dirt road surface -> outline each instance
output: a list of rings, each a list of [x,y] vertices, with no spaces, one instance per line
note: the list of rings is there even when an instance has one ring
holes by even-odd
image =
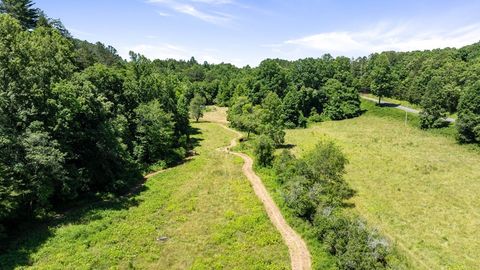
[[[291,261],[291,266],[293,270],[307,270],[311,269],[311,257],[307,246],[302,238],[291,228],[282,215],[278,207],[272,199],[263,183],[253,170],[253,160],[248,155],[231,151],[229,150],[237,145],[237,141],[242,135],[242,134],[226,126],[222,123],[217,123],[224,128],[238,134],[237,138],[233,139],[228,147],[225,147],[223,150],[229,153],[242,158],[244,161],[243,172],[250,182],[256,195],[262,202],[271,221],[280,233],[284,241],[288,247]]]

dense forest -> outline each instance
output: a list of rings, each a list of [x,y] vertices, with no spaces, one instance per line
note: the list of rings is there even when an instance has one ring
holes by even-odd
[[[5,14],[0,15],[0,217],[1,232],[22,220],[45,216],[52,208],[65,202],[76,200],[87,194],[111,193],[118,194],[126,191],[142,177],[142,173],[151,165],[168,166],[184,158],[188,149],[189,118],[188,114],[187,85],[171,74],[162,71],[162,67],[143,57],[132,53],[129,63],[122,60],[112,48],[73,39],[58,20],[49,19],[27,1],[3,1],[0,10]]]
[[[30,1],[3,0],[0,4],[0,115],[0,234],[6,236],[9,228],[21,220],[30,220],[48,215],[58,205],[79,199],[88,194],[121,194],[142,178],[142,174],[151,166],[164,167],[170,166],[185,158],[190,148],[189,110],[213,104],[230,107],[228,116],[232,126],[244,131],[261,135],[262,145],[269,148],[284,144],[284,128],[304,127],[310,122],[347,119],[361,115],[359,92],[371,92],[380,97],[393,97],[422,106],[421,123],[423,128],[437,128],[447,125],[443,120],[449,113],[458,113],[457,127],[459,141],[463,143],[480,143],[480,43],[457,49],[451,48],[428,51],[378,53],[355,59],[325,55],[320,58],[310,58],[293,61],[270,59],[262,61],[258,67],[239,67],[229,64],[198,63],[193,57],[189,60],[150,60],[131,51],[128,62],[121,58],[113,47],[75,39],[58,19],[50,18]],[[313,215],[309,207],[297,210],[313,221]],[[274,157],[267,157],[265,163],[271,163]],[[285,176],[294,172],[278,172]],[[294,157],[284,156],[292,163]],[[194,115],[197,120],[201,112]],[[349,196],[339,196],[342,200]]]

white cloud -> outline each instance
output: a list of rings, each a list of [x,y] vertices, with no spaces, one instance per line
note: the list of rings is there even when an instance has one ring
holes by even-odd
[[[206,22],[219,25],[223,25],[231,21],[233,17],[229,14],[221,12],[216,9],[220,6],[234,3],[233,0],[148,0],[147,3],[161,5],[179,13],[191,16]],[[170,14],[162,12],[157,12],[162,16],[170,16]]]
[[[192,2],[195,2],[209,4],[217,5],[232,4],[235,2],[231,0],[192,0]]]
[[[219,24],[225,23],[229,21],[230,21],[231,17],[228,16],[217,12],[213,13],[206,13],[199,10],[193,6],[192,5],[184,4],[180,4],[182,5],[177,5],[173,8],[178,12],[192,16],[199,19],[210,23]]]
[[[173,16],[171,14],[164,12],[158,11],[157,14],[163,17],[168,17]]]
[[[372,28],[356,32],[352,31],[340,31],[320,33],[286,41],[281,44],[282,51],[288,50],[297,51],[302,48],[338,55],[356,56],[367,55],[371,53],[391,50],[402,51],[422,50],[438,48],[453,47],[461,47],[476,42],[480,39],[480,24],[474,24],[456,28],[457,29],[447,28],[427,29],[418,24],[410,23],[395,25],[381,23]]]

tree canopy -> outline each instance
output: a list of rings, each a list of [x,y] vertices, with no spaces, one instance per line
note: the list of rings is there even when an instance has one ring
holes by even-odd
[[[40,10],[32,7],[35,5],[31,0],[2,0],[0,3],[0,13],[5,13],[9,14],[13,17],[18,20],[23,27],[27,29],[32,29],[36,27],[40,14]]]

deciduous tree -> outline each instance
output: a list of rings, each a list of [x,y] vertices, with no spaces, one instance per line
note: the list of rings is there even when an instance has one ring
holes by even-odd
[[[206,101],[203,97],[197,94],[197,95],[193,96],[195,97],[191,100],[190,105],[190,112],[193,118],[198,122],[199,120],[203,115],[205,109],[205,105]]]

